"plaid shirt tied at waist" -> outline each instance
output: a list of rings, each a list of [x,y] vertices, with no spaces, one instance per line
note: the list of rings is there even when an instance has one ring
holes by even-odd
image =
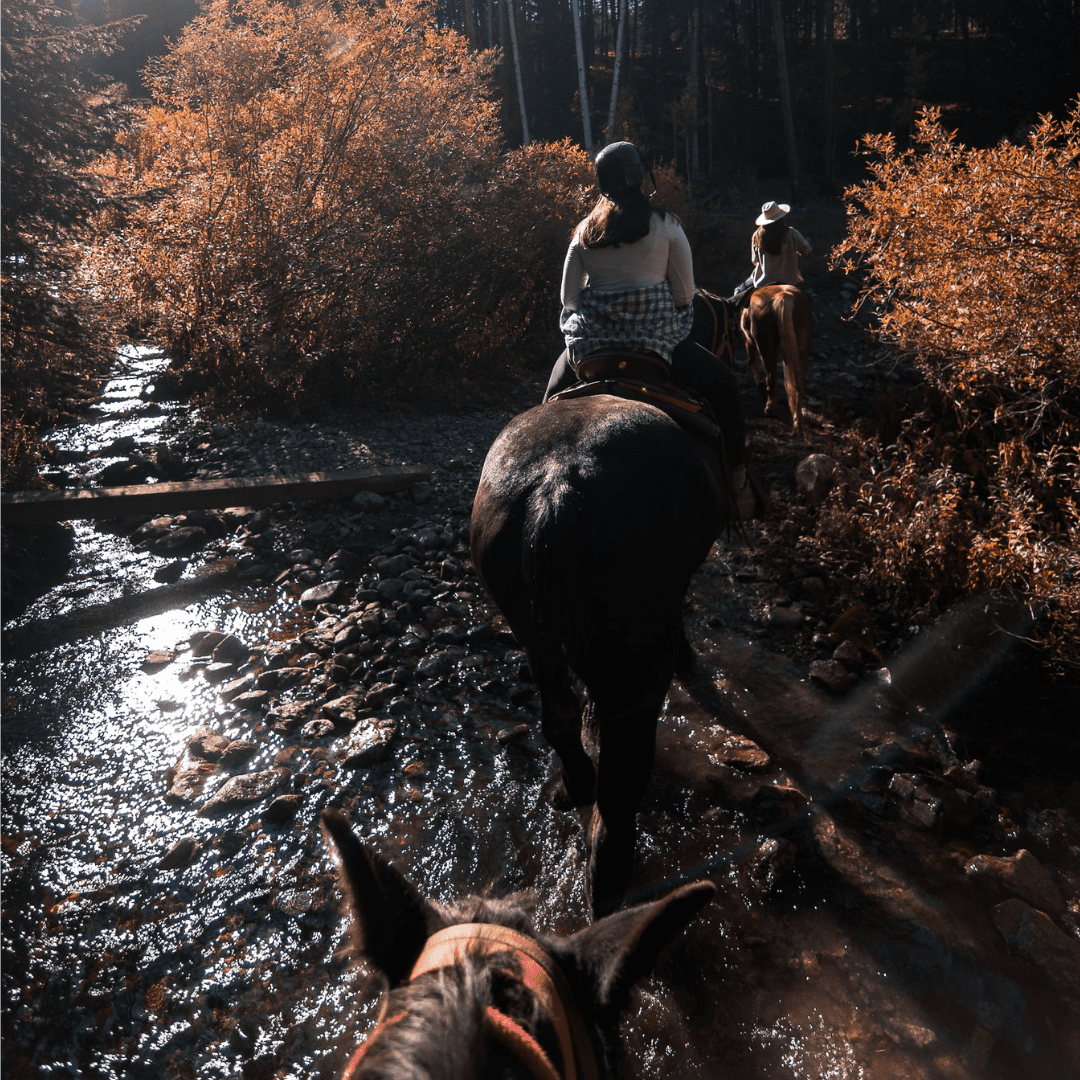
[[[560,324],[572,361],[578,361],[600,349],[613,347],[655,352],[670,364],[673,348],[690,334],[693,321],[693,305],[676,310],[668,283],[662,283],[628,290],[600,291],[587,287],[578,295],[577,310],[562,309]]]

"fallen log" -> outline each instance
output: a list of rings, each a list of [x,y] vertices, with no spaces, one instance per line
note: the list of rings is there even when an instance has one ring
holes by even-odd
[[[134,516],[154,516],[199,509],[217,509],[298,501],[342,498],[364,490],[382,493],[400,490],[429,479],[429,471],[419,466],[377,466],[352,471],[322,472],[289,475],[155,483],[112,488],[87,488],[7,493],[0,496],[0,520],[5,524],[28,524],[85,518],[106,519]]]

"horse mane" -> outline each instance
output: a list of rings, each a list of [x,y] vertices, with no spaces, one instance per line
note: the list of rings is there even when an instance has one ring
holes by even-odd
[[[350,1080],[471,1080],[483,1076],[513,1077],[521,1074],[513,1062],[504,1070],[500,1063],[505,1054],[491,1039],[487,1010],[490,1005],[507,1014],[539,1040],[554,1042],[552,1029],[535,994],[523,985],[519,961],[508,952],[485,956],[466,954],[465,960],[388,991],[382,1009],[383,1018],[394,1018],[371,1043]],[[475,922],[499,924],[533,937],[534,896],[527,892],[502,899],[474,896],[450,905],[433,904],[447,926]]]

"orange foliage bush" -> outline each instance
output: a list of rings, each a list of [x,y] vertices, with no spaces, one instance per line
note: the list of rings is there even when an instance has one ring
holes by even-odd
[[[567,143],[500,155],[497,109],[488,90],[492,58],[469,52],[461,35],[436,29],[431,0],[290,4],[278,0],[211,0],[166,57],[152,65],[145,79],[155,102],[140,112],[125,139],[125,152],[103,159],[98,168],[115,192],[135,201],[129,213],[102,216],[99,241],[87,253],[84,269],[104,299],[172,351],[181,378],[213,391],[224,406],[339,404],[397,392],[437,401],[470,392],[513,369],[519,357],[550,352],[557,339],[557,278],[567,234],[583,203],[589,162]]]
[[[1045,117],[1022,146],[1004,142],[991,149],[965,149],[943,130],[933,109],[920,118],[916,148],[899,152],[891,135],[866,138],[872,179],[848,189],[848,239],[833,251],[834,263],[864,275],[860,302],[873,313],[879,337],[911,355],[932,391],[923,413],[907,422],[896,446],[866,448],[867,460],[877,458],[873,479],[856,491],[839,492],[819,527],[818,544],[857,552],[863,588],[909,612],[931,613],[964,594],[1002,588],[1014,590],[1047,614],[1039,632],[1057,668],[1080,668],[1080,107],[1061,123]]]

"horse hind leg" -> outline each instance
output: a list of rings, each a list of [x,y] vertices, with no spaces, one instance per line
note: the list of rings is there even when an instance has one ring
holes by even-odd
[[[564,792],[573,807],[583,807],[593,802],[596,791],[596,770],[582,743],[582,703],[572,688],[568,667],[560,649],[557,655],[526,649],[530,669],[541,696],[541,726],[545,739],[555,752],[561,762],[561,776]]]
[[[805,439],[805,433],[802,429],[803,414],[802,407],[805,394],[806,360],[808,353],[808,346],[804,349],[795,330],[795,300],[791,297],[786,296],[781,299],[780,322],[780,335],[784,361],[784,380],[788,406],[792,417],[793,432],[801,435]]]

